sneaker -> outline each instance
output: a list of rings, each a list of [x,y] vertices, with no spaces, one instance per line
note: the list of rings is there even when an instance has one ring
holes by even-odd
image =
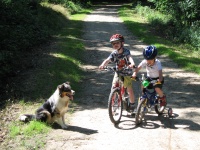
[[[131,111],[134,111],[135,107],[135,103],[130,103],[130,106],[129,107]]]
[[[166,96],[164,94],[164,96],[159,98],[160,102],[160,106],[163,107],[161,106],[166,106],[167,102],[166,104]]]

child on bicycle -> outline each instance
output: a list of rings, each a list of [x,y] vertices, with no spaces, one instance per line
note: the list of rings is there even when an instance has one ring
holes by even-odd
[[[153,87],[158,95],[159,95],[160,105],[161,106],[166,106],[166,97],[163,92],[162,90],[162,86],[164,82],[163,74],[162,71],[162,67],[161,63],[157,58],[156,60],[157,52],[157,48],[154,46],[147,46],[143,51],[144,60],[141,62],[135,70],[132,76],[132,78],[135,78],[139,70],[143,67],[145,67],[147,72],[147,81],[149,77],[150,78],[158,81],[156,82],[161,84],[154,84]],[[151,86],[152,86],[152,84],[148,85]]]
[[[111,53],[107,59],[105,59],[99,67],[99,69],[103,69],[108,63],[113,62],[115,63],[117,68],[120,69],[126,66],[130,67],[131,69],[135,65],[130,53],[130,50],[124,48],[124,38],[122,35],[118,34],[113,34],[110,39],[110,44],[111,42],[112,46],[115,50]],[[130,77],[131,76],[124,76],[124,87],[126,87],[130,98],[130,108],[133,112],[135,107],[134,91],[133,93],[132,81]],[[117,73],[115,73],[112,84],[112,88],[114,88],[115,83],[118,81],[118,77]]]

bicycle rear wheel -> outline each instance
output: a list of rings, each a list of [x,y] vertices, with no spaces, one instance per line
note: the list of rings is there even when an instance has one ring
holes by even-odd
[[[145,106],[146,99],[139,99],[137,108],[135,117],[135,121],[136,125],[139,125],[142,121],[142,120],[144,117],[145,113],[146,105]]]
[[[120,97],[120,91],[117,89],[113,89],[110,94],[108,102],[108,111],[110,119],[112,123],[117,124],[119,123],[122,115],[122,101]]]

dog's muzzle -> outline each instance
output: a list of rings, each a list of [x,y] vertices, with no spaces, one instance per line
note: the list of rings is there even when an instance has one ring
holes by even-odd
[[[75,95],[75,91],[71,90],[71,92],[70,93],[66,93],[66,96],[68,96],[70,100],[73,100],[73,96]]]

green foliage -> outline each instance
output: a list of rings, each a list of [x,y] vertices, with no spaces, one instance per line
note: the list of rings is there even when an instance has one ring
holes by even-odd
[[[15,137],[20,134],[20,127],[18,126],[13,125],[11,126],[10,127],[10,137],[13,137],[11,138]]]
[[[154,30],[156,34],[161,35],[165,38],[167,38],[176,42],[186,43],[192,45],[196,51],[200,51],[199,43],[200,43],[199,39],[200,35],[199,30],[200,25],[199,20],[199,9],[200,9],[198,4],[199,2],[195,0],[184,0],[180,1],[166,0],[159,1],[155,0],[150,0],[155,4],[156,8],[157,9],[152,9],[151,6],[143,6],[139,4],[135,7],[136,12],[147,19],[150,24]]]
[[[42,134],[47,133],[50,129],[51,128],[44,123],[45,122],[31,121],[22,131],[24,135],[30,136],[34,136],[36,134]]]
[[[160,13],[160,12],[150,8],[151,7],[145,6],[141,6],[140,4],[135,7],[136,14],[137,13],[143,17],[147,19],[148,23],[152,26],[153,31],[160,35],[166,38],[168,38],[172,36],[172,35],[173,29],[172,31],[171,25],[173,24],[172,17],[171,15],[166,15],[162,13]]]
[[[42,17],[43,15],[40,14],[41,10],[46,8],[42,8],[39,4],[35,7],[30,6],[28,5],[30,4],[23,0],[18,0],[20,1],[10,1],[10,3],[6,3],[0,2],[0,9],[1,17],[4,16],[1,19],[0,34],[1,35],[0,40],[1,40],[0,49],[1,49],[0,56],[1,67],[0,78],[3,79],[7,76],[15,74],[16,72],[21,66],[22,65],[20,61],[24,54],[30,52],[31,48],[32,48],[37,45],[39,45],[46,41],[50,36],[55,28],[54,29],[50,28],[49,29],[49,24],[46,24]],[[46,12],[51,12],[48,10],[46,10]]]
[[[22,135],[22,134],[26,136],[34,136],[36,134],[42,134],[47,133],[50,129],[50,127],[45,124],[46,123],[35,121],[31,121],[30,123],[26,124],[22,124],[18,122],[15,122],[17,123],[11,125],[9,128],[10,132],[9,131],[10,137],[12,137],[13,138],[17,136],[18,135]]]
[[[11,143],[16,145],[18,148],[19,149],[41,149],[45,144],[45,137],[47,133],[51,130],[50,126],[46,125],[45,123],[36,121],[32,121],[26,124],[17,121],[17,122],[12,123],[9,127],[9,139],[13,142],[9,142],[9,144]],[[13,143],[14,142],[16,143]]]
[[[4,117],[10,118],[8,123],[12,125],[7,128],[8,122],[3,120],[3,118],[1,123],[2,129],[9,129],[8,136],[9,139],[6,138],[6,149],[10,149],[11,146],[16,145],[18,149],[43,149],[46,142],[46,133],[52,129],[45,124],[40,122],[34,121],[25,124],[22,122],[16,121],[19,114],[15,110],[10,108],[17,108],[20,114],[24,114],[28,113],[33,114],[36,109],[44,102],[44,98],[40,97],[49,97],[52,91],[53,93],[57,85],[66,81],[70,81],[72,87],[76,92],[77,88],[80,92],[80,79],[82,78],[83,72],[79,65],[81,64],[84,50],[83,42],[81,38],[83,34],[82,30],[83,24],[82,20],[89,11],[90,10],[82,10],[80,14],[71,15],[67,25],[55,35],[54,41],[48,46],[41,49],[46,52],[46,50],[51,49],[49,53],[39,58],[44,66],[44,68],[39,68],[39,72],[37,69],[30,70],[28,76],[23,74],[23,83],[20,82],[17,88],[21,88],[24,95],[23,99],[10,102],[6,110]],[[74,109],[69,108],[70,113],[73,113]],[[10,105],[14,103],[17,105]],[[11,117],[13,119],[10,121]],[[33,102],[37,101],[37,103]],[[7,142],[9,143],[7,146]]]
[[[197,26],[190,26],[192,27],[183,28],[183,29],[179,37],[179,40],[185,43],[189,43],[195,47],[197,51],[200,51],[200,28]]]
[[[48,5],[40,2],[42,1],[44,2],[46,0],[20,0],[16,1],[12,0],[5,0],[0,2],[0,15],[1,13],[0,20],[0,42],[1,40],[0,47],[1,51],[0,52],[0,68],[1,66],[0,75],[0,96],[4,95],[10,92],[6,89],[12,90],[9,84],[11,76],[16,76],[20,72],[25,69],[32,67],[32,62],[26,62],[26,56],[31,52],[33,48],[43,44],[47,42],[53,38],[51,37],[58,32],[64,27],[68,24],[68,18],[67,13],[63,14],[61,12],[53,10],[51,5],[49,8]],[[81,6],[77,6],[73,3],[69,1],[64,1],[68,3],[64,6],[68,6],[69,2],[71,4],[70,8],[71,12],[75,13],[81,9]],[[67,8],[65,8],[68,12]]]
[[[154,29],[153,32],[149,22],[147,22],[147,18],[143,17],[135,12],[137,12],[137,11],[128,6],[123,6],[125,7],[121,8],[119,13],[125,24],[127,25],[128,29],[142,41],[147,44],[151,44],[156,46],[157,47],[159,51],[159,55],[163,54],[167,55],[178,64],[187,70],[196,72],[196,73],[200,74],[200,63],[199,65],[200,59],[199,61],[200,52],[196,51],[192,51],[194,50],[189,46],[185,44],[183,45],[172,43],[173,42],[167,40],[162,36],[158,36],[158,34],[154,33]],[[198,37],[199,39],[199,36],[195,36]],[[195,33],[198,34],[200,33]]]

